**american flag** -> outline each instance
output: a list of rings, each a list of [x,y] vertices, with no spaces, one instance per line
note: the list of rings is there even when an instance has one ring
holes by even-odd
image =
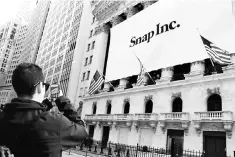
[[[138,76],[136,85],[140,86],[142,84],[144,80],[145,70],[142,63],[141,63],[139,59],[138,59],[140,63],[140,72]]]
[[[219,64],[223,64],[221,65],[227,64],[231,64],[231,58],[230,54],[226,51],[221,49],[213,43],[208,40],[205,38],[201,36],[203,42],[206,50],[208,54],[212,59],[215,62]]]
[[[103,84],[105,80],[104,81],[103,75],[102,77],[98,71],[96,71],[91,82],[88,93],[91,95],[92,94],[99,89],[99,87]]]

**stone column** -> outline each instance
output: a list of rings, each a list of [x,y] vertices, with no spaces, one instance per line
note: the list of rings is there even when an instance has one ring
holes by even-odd
[[[232,64],[222,68],[225,74],[226,73],[234,73],[235,71],[235,53],[232,53],[231,56],[231,62]]]
[[[121,80],[120,78],[119,85],[116,89],[117,90],[124,90],[124,88],[126,88],[129,81],[127,78],[122,78]]]
[[[148,83],[150,80],[150,78],[148,74],[146,72],[143,77],[144,77],[143,82],[144,87],[145,86],[149,84]]]
[[[173,75],[173,67],[166,67],[168,68],[163,68],[161,74],[160,82],[170,82],[171,79]]]
[[[102,73],[103,73],[105,61],[107,45],[108,39],[108,35],[110,30],[110,26],[106,23],[99,26],[95,29],[96,41],[95,46],[93,51],[95,55],[94,57],[96,58],[92,64],[94,64],[94,67],[96,67],[96,69]]]
[[[184,76],[186,80],[189,79],[194,78],[203,77],[203,76],[205,69],[204,60],[202,61],[196,61],[191,63],[191,67],[190,72],[189,74],[185,74]]]
[[[127,10],[125,12],[127,18],[129,18],[136,14],[137,12],[138,14],[138,9],[134,7],[129,7],[131,8],[127,8]]]

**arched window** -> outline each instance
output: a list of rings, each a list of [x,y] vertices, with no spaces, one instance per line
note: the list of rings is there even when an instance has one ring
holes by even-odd
[[[112,108],[111,104],[108,104],[107,106],[107,110],[106,114],[111,114],[111,108]]]
[[[96,114],[96,112],[97,106],[95,105],[93,105],[93,109],[92,114]]]
[[[178,97],[179,98],[175,98],[172,104],[172,112],[182,112],[182,99]]]
[[[153,108],[153,104],[152,100],[148,100],[145,107],[145,113],[152,113]]]
[[[221,95],[215,94],[214,94],[210,96],[207,101],[207,111],[222,111],[222,100],[220,96]]]
[[[126,102],[124,106],[124,114],[129,114],[130,106],[129,102]]]

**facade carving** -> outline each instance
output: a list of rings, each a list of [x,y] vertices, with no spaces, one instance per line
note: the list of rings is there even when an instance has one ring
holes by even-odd
[[[112,102],[111,98],[110,100],[109,98],[106,102],[107,105],[111,104]]]
[[[124,104],[127,104],[125,103],[130,102],[130,98],[128,97],[127,96],[124,100]]]
[[[207,91],[208,96],[209,95],[216,94],[220,95],[220,88],[218,87],[216,87],[212,89],[208,88]]]
[[[145,96],[144,100],[146,104],[146,102],[153,99],[153,95],[147,95],[149,96]]]
[[[171,95],[172,99],[179,98],[177,97],[181,98],[181,92],[176,92],[178,93],[172,93],[172,97]]]

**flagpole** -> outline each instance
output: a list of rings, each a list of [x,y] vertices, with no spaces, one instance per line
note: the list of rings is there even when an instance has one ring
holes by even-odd
[[[214,70],[217,74],[217,71],[214,64],[210,55],[209,54],[209,58],[213,67]],[[197,31],[201,38],[201,35],[197,27]],[[205,47],[205,46],[204,45],[204,47]]]
[[[213,62],[211,57],[209,57],[213,67],[216,73],[217,73],[217,71]]]
[[[154,83],[156,83],[151,76],[147,71],[145,67],[144,67],[142,63],[135,53],[133,52],[136,57],[142,65],[145,70],[150,78]]]

